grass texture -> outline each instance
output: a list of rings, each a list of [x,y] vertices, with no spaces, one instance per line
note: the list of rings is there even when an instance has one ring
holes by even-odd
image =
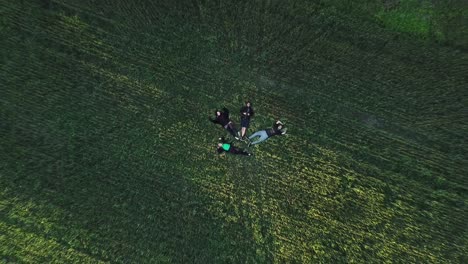
[[[467,211],[468,136],[468,54],[457,46],[464,41],[456,31],[453,35],[457,45],[445,45],[410,32],[427,33],[424,17],[414,10],[409,21],[398,13],[405,5],[393,9],[363,4],[347,11],[334,1],[156,1],[86,0],[18,1],[0,0],[0,262],[13,263],[431,263],[468,263]],[[248,133],[269,127],[276,117],[287,123],[288,136],[272,138],[252,148],[254,157],[220,156],[214,153],[217,138],[227,133],[207,120],[215,108],[228,107],[235,122],[239,124],[237,113],[246,98],[251,100],[256,113]]]

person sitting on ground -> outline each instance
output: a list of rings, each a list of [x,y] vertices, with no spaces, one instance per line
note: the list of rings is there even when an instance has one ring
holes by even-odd
[[[253,134],[249,137],[249,140],[252,140],[254,138],[259,137],[259,139],[255,141],[249,143],[249,146],[254,145],[260,143],[273,136],[286,134],[287,129],[283,127],[285,126],[284,125],[281,121],[277,120],[273,125],[272,128],[258,131]]]
[[[242,155],[251,156],[252,154],[244,150],[238,148],[232,145],[232,143],[228,143],[223,137],[218,139],[220,141],[217,145],[217,150],[218,154],[224,153],[225,152],[233,154]]]
[[[249,126],[250,120],[254,115],[254,111],[249,101],[247,101],[245,105],[240,109],[241,121],[241,133],[240,135],[241,139],[245,139],[246,135],[246,132]]]
[[[225,128],[231,135],[237,139],[239,139],[238,137],[238,133],[234,126],[233,122],[230,120],[229,115],[229,111],[227,108],[223,108],[222,111],[218,110],[215,111],[215,119],[209,118],[210,121],[216,124],[219,124]]]

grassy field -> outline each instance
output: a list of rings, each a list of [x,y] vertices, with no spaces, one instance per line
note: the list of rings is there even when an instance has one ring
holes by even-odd
[[[412,1],[387,1],[385,6],[368,1],[190,1],[0,0],[0,263],[266,263],[468,263],[468,141],[468,61],[466,27],[450,27],[444,17],[449,16],[455,24],[467,18],[468,8],[455,5],[441,8],[426,1],[419,5]],[[214,152],[217,138],[227,133],[207,120],[216,108],[227,106],[238,124],[237,112],[247,98],[252,101],[256,114],[249,132],[269,127],[277,117],[287,123],[288,136],[273,138],[252,148],[253,157],[219,156]]]

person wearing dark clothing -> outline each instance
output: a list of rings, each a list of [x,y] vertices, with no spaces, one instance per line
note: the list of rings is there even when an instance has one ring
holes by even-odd
[[[224,138],[220,138],[220,141],[217,146],[217,152],[220,154],[225,152],[233,154],[242,155],[251,156],[252,154],[244,150],[238,148],[227,142]]]
[[[248,146],[253,145],[260,143],[273,136],[286,134],[286,128],[284,128],[284,124],[280,121],[278,120],[273,124],[272,128],[267,129],[259,131],[256,132],[249,137],[249,140],[252,140],[254,138],[259,137],[256,141],[250,142]]]
[[[219,124],[225,128],[231,135],[237,139],[238,139],[238,133],[234,126],[233,122],[230,120],[229,116],[229,112],[227,108],[223,108],[222,111],[216,110],[215,113],[215,119],[209,118],[211,122],[215,124]]]
[[[246,132],[249,126],[251,117],[255,116],[254,115],[254,111],[249,101],[247,101],[245,106],[244,106],[240,109],[241,123],[241,132],[240,137],[243,139],[245,139]]]

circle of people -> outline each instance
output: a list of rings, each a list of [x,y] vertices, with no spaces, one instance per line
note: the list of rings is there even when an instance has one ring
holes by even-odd
[[[281,135],[285,135],[287,130],[284,125],[280,120],[276,120],[273,124],[271,128],[260,130],[247,137],[246,136],[247,130],[249,127],[251,118],[254,116],[254,111],[250,102],[248,100],[240,110],[240,117],[241,131],[236,130],[234,122],[230,118],[228,109],[224,107],[222,110],[216,110],[214,119],[210,117],[209,120],[215,124],[219,124],[225,129],[237,140],[248,142],[248,147],[258,144],[273,136]],[[253,154],[246,150],[235,146],[228,140],[224,137],[220,137],[217,146],[217,154],[226,153],[251,156]]]

